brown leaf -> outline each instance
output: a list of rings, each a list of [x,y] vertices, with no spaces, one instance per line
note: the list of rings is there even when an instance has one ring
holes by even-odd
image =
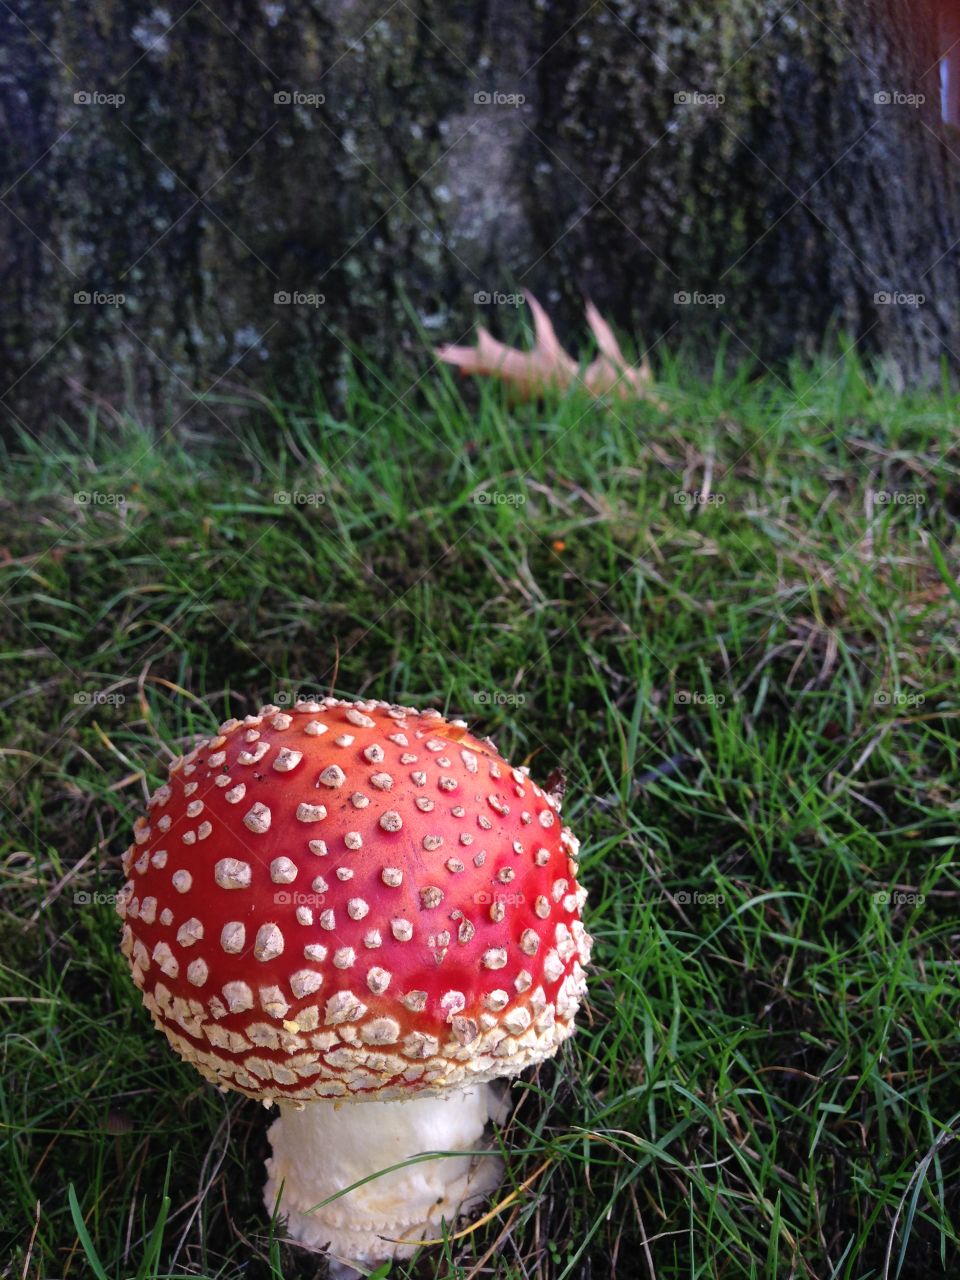
[[[457,366],[461,373],[500,377],[524,400],[536,397],[549,388],[565,389],[578,382],[593,396],[611,395],[621,400],[644,398],[665,411],[666,405],[651,393],[652,373],[646,360],[635,366],[628,364],[610,327],[591,302],[587,303],[586,316],[600,352],[581,376],[578,365],[561,347],[549,318],[535,298],[527,293],[526,300],[533,314],[535,330],[535,344],[531,351],[520,351],[497,340],[482,326],[478,327],[476,347],[446,345],[435,350],[436,358]]]

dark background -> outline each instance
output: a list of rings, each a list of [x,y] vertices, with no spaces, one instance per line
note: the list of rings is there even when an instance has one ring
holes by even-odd
[[[16,0],[0,9],[0,271],[1,420],[41,435],[56,420],[132,412],[151,425],[206,424],[197,396],[307,395],[311,383],[334,402],[349,367],[413,370],[403,385],[429,370],[428,340],[464,341],[479,318],[501,333],[517,330],[515,305],[475,304],[474,295],[534,291],[576,350],[585,293],[645,348],[687,348],[708,365],[718,351],[773,367],[847,336],[905,383],[935,381],[960,351],[956,110],[942,102],[941,69],[957,70],[958,6],[932,0],[774,3],[758,0],[448,4],[416,0],[340,3],[311,0],[175,0],[159,5],[117,0],[81,7],[65,0]],[[323,305],[274,303],[277,292],[323,295]],[[314,102],[275,101],[277,93],[310,95]]]

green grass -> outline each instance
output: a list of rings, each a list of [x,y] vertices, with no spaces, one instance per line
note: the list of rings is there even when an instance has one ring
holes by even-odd
[[[201,406],[163,437],[119,419],[18,442],[7,457],[0,520],[0,792],[2,796],[2,1226],[8,1277],[206,1277],[308,1280],[318,1259],[280,1242],[261,1206],[267,1113],[207,1086],[152,1029],[118,952],[112,905],[74,896],[115,893],[130,826],[168,757],[225,717],[303,691],[406,700],[459,713],[542,780],[558,765],[567,772],[567,819],[582,837],[595,960],[581,1032],[556,1061],[514,1085],[506,1193],[527,1184],[488,1224],[393,1271],[417,1276],[597,1277],[881,1280],[959,1274],[960,888],[957,855],[960,606],[951,593],[960,500],[958,402],[948,394],[901,397],[847,358],[777,376],[721,375],[704,385],[667,359],[660,372],[668,408],[596,404],[575,396],[511,410],[496,387],[463,387],[435,369],[404,395],[373,378],[352,387],[345,412],[264,408],[261,424],[234,435],[231,404]],[[274,494],[322,495],[322,500],[277,502]],[[125,497],[76,503],[75,492]]]

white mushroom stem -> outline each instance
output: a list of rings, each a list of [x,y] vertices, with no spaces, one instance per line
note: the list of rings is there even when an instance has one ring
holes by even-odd
[[[282,1184],[280,1215],[286,1217],[288,1237],[310,1247],[328,1248],[333,1256],[362,1267],[393,1257],[411,1257],[417,1245],[395,1243],[440,1237],[443,1220],[452,1229],[459,1215],[478,1205],[501,1182],[502,1163],[497,1156],[462,1154],[485,1148],[484,1133],[489,1118],[500,1115],[497,1091],[485,1082],[460,1093],[403,1100],[356,1103],[311,1102],[298,1111],[288,1104],[280,1104],[280,1116],[268,1130],[274,1156],[267,1160],[266,1208],[272,1213]],[[424,1152],[452,1153],[403,1165]],[[340,1192],[363,1179],[370,1180],[338,1197]],[[384,1173],[380,1172],[400,1163],[403,1167]]]

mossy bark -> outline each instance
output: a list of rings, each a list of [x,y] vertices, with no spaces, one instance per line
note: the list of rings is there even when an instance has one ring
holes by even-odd
[[[333,396],[355,346],[387,366],[404,349],[429,366],[404,298],[435,338],[461,340],[479,317],[502,325],[504,309],[476,306],[473,294],[533,290],[559,315],[561,331],[580,332],[583,293],[646,343],[692,341],[709,359],[719,340],[768,364],[819,346],[831,324],[890,360],[906,380],[929,380],[960,345],[957,264],[959,143],[940,117],[938,6],[934,0],[818,0],[792,7],[763,0],[664,0],[463,5],[417,0],[392,6],[296,0],[159,5],[106,0],[92,10],[55,0],[16,0],[0,14],[0,118],[6,141],[0,160],[0,259],[6,287],[0,312],[3,406],[36,432],[57,412],[73,419],[88,406],[135,409],[163,426],[227,413],[194,398],[249,387],[293,393],[309,370]],[[74,301],[81,294],[123,295],[123,303]],[[285,305],[275,294],[323,295]],[[876,303],[878,293],[907,299]]]

